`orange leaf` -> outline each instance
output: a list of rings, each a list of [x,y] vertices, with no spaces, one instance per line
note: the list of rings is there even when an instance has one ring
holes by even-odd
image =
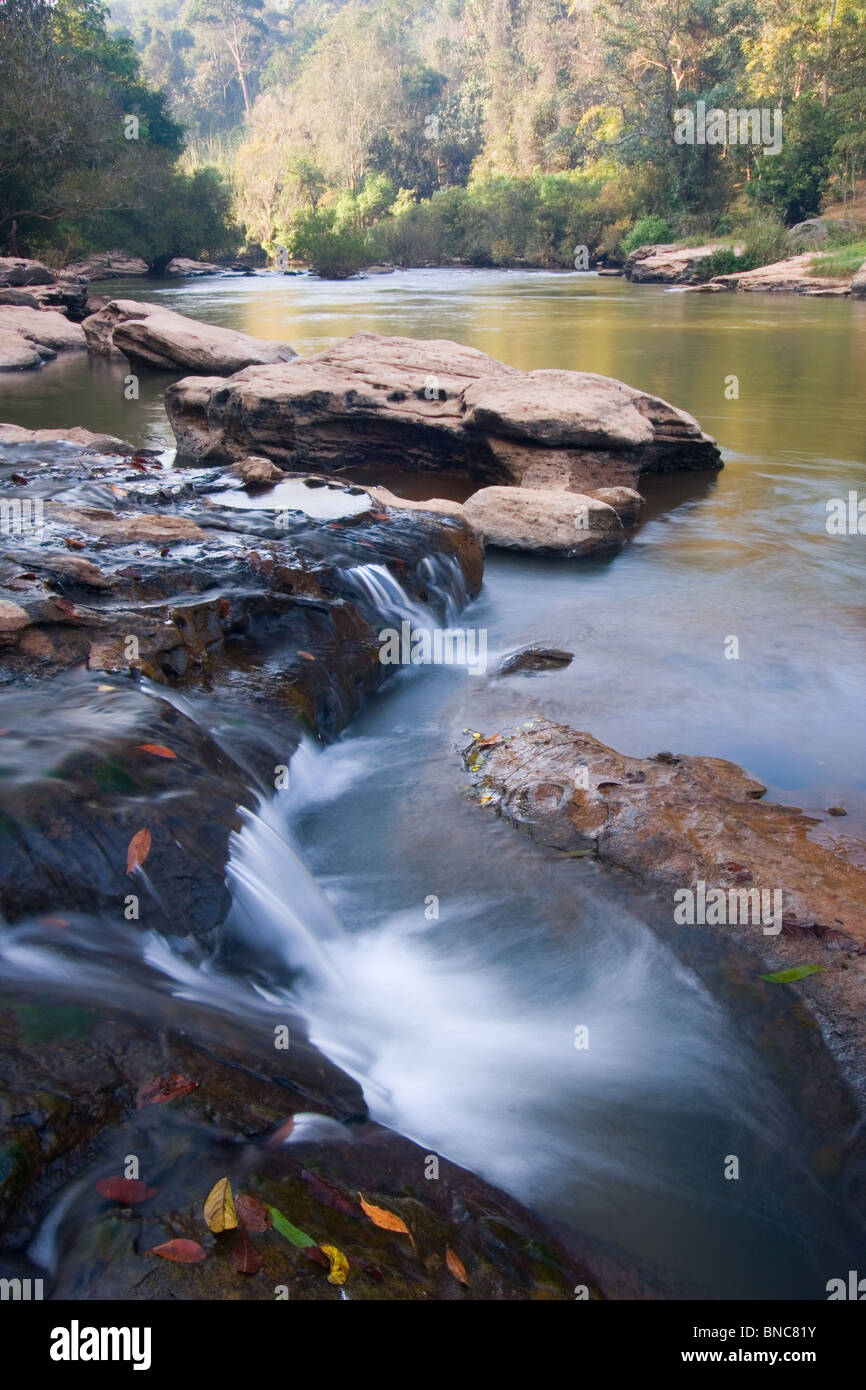
[[[160,1256],[172,1262],[184,1264],[191,1264],[199,1262],[206,1258],[206,1252],[197,1242],[185,1239],[174,1239],[150,1250],[146,1253]]]
[[[152,838],[149,828],[144,828],[135,834],[129,844],[127,854],[127,875],[131,874],[133,870],[141,866],[148,857],[151,848]]]
[[[456,1254],[449,1248],[446,1249],[446,1263],[449,1270],[454,1277],[464,1285],[468,1287],[469,1282],[464,1265]]]
[[[501,742],[503,738],[502,733],[498,733],[489,737],[476,740],[476,746],[480,748],[493,746]]]
[[[163,758],[175,759],[177,756],[174,752],[165,746],[156,744],[146,744],[137,746],[141,750]]]
[[[309,661],[315,661],[316,657],[312,654],[304,650],[299,650],[298,653],[299,656]]]
[[[67,537],[65,540],[65,545],[70,549],[85,549],[84,542],[83,542],[75,538]]]
[[[358,1194],[362,1208],[372,1223],[381,1228],[408,1235],[411,1243],[414,1247],[414,1241],[408,1227],[400,1217],[389,1211],[367,1203],[360,1192]]]

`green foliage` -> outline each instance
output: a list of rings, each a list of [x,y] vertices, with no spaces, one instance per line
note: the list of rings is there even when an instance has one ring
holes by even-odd
[[[791,105],[783,115],[783,140],[781,153],[771,157],[763,156],[758,162],[758,176],[751,181],[749,189],[757,202],[770,208],[790,225],[817,214],[830,185],[834,147],[841,134],[839,113],[834,107],[824,106],[817,95],[805,95]]]
[[[140,81],[138,60],[129,39],[110,36],[106,29],[107,7],[97,0],[7,0],[0,8],[0,149],[0,243],[15,254],[37,244],[46,250],[83,251],[121,246],[140,253],[154,264],[181,253],[196,255],[203,248],[224,249],[228,240],[229,194],[212,172],[202,171],[186,178],[176,173],[175,164],[182,147],[182,131],[167,110],[165,98]]]
[[[622,238],[621,251],[627,255],[640,246],[670,243],[673,239],[673,233],[667,220],[655,214],[651,214],[638,220],[628,234]]]
[[[816,254],[812,260],[809,273],[817,276],[846,279],[855,274],[866,261],[866,238],[861,238],[847,245],[843,249],[825,254]]]

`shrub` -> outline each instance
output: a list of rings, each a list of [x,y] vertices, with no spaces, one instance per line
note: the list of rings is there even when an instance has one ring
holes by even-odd
[[[621,246],[622,252],[627,255],[640,246],[662,244],[672,241],[673,234],[669,224],[665,218],[655,214],[650,214],[638,220],[634,225],[631,231],[622,239]]]

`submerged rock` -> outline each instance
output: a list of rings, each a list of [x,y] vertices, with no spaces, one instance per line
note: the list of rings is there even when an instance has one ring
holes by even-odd
[[[194,320],[161,306],[126,300],[114,300],[84,321],[83,328],[89,350],[98,355],[123,355],[133,364],[168,371],[189,370],[231,375],[252,364],[286,363],[297,356],[289,344],[275,340],[258,339],[243,333]]]
[[[497,674],[503,676],[518,673],[535,674],[543,671],[562,669],[570,665],[574,658],[574,654],[560,649],[530,646],[512,654],[505,658],[500,665]]]
[[[455,471],[477,485],[514,485],[590,492],[601,486],[634,486],[642,472],[721,467],[719,450],[691,416],[657,398],[598,374],[554,371],[522,372],[471,348],[447,341],[384,337],[364,331],[309,358],[275,366],[249,367],[226,380],[191,376],[167,388],[165,405],[183,457],[222,463],[250,454],[265,455],[286,469],[329,472],[345,468],[392,471]]]

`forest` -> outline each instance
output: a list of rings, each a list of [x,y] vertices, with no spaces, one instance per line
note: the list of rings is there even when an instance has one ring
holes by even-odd
[[[112,0],[4,0],[0,5],[0,241],[8,251],[64,260],[94,249],[122,246],[158,268],[174,255],[246,257],[261,264],[282,246],[296,260],[337,276],[369,263],[570,266],[577,244],[614,263],[639,242],[738,234],[754,264],[776,252],[785,228],[854,193],[866,162],[866,6],[854,0],[412,0]],[[757,144],[686,144],[674,140],[675,112],[700,102],[708,108],[755,108],[780,114],[784,139],[777,154]]]

